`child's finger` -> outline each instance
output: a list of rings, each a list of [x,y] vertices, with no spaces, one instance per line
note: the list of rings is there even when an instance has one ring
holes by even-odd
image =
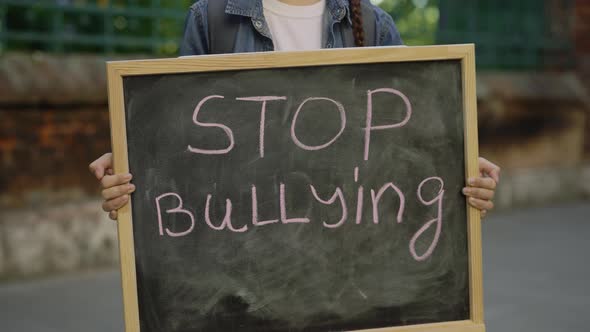
[[[111,200],[108,200],[104,201],[102,207],[105,212],[109,212],[110,213],[111,211],[119,209],[127,203],[129,199],[129,195],[123,195]]]
[[[498,183],[500,179],[500,167],[491,162],[484,158],[480,157],[479,160],[479,165],[480,173],[487,175],[493,179]]]
[[[471,197],[468,200],[469,204],[475,208],[481,210],[492,210],[494,206],[493,202],[489,200],[484,200]]]
[[[128,173],[129,174],[125,174],[105,175],[101,180],[101,184],[103,189],[105,189],[124,184],[128,182],[132,179],[132,175]]]
[[[117,210],[114,210],[109,212],[109,218],[115,221],[117,220],[118,215]]]
[[[115,186],[102,190],[102,195],[105,200],[110,200],[126,194],[130,194],[135,190],[135,186],[132,184],[127,183],[129,184],[126,184]]]
[[[470,178],[468,181],[469,186],[474,187],[482,188],[491,190],[495,190],[496,186],[496,182],[493,178],[489,177],[479,177],[475,178]]]
[[[470,187],[465,187],[467,188],[463,188],[463,193],[467,196],[485,200],[492,200],[494,197],[495,192],[492,190],[482,188]]]
[[[105,174],[105,171],[110,168],[112,168],[112,153],[107,153],[105,154],[94,161],[89,165],[89,169],[92,174],[99,180],[101,180]]]

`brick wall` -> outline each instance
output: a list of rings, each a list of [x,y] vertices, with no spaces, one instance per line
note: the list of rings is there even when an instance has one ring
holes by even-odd
[[[576,0],[576,13],[574,31],[576,50],[577,70],[586,86],[587,90],[590,91],[590,0]],[[586,139],[586,143],[585,152],[586,160],[590,160],[590,139]],[[586,127],[586,131],[590,133],[590,119],[587,120]]]
[[[34,204],[64,201],[86,194],[95,195],[97,191],[97,184],[88,171],[88,164],[97,157],[110,150],[110,134],[106,93],[105,64],[103,59],[96,57],[62,57],[16,55],[0,57],[0,207],[21,207]]]
[[[97,182],[88,171],[88,164],[97,157],[110,150],[110,134],[106,91],[105,62],[103,58],[87,56],[71,56],[61,57],[42,55],[9,54],[0,56],[0,280],[67,272],[115,265],[118,260],[116,224],[109,220],[101,209]]]
[[[575,35],[576,51],[578,55],[586,57],[590,56],[590,1],[586,0],[576,0],[576,12],[574,34]]]
[[[110,150],[108,114],[106,106],[97,106],[75,105],[77,106],[59,107],[54,106],[17,108],[0,106],[0,193],[0,205],[12,207],[22,206],[31,203],[38,203],[40,199],[50,201],[60,198],[58,194],[71,191],[77,195],[81,193],[96,193],[97,184],[87,171],[89,163],[103,153]]]
[[[484,72],[478,74],[478,105],[480,153],[498,162],[505,170],[520,169],[574,167],[583,163],[585,143],[590,139],[586,126],[589,118],[590,107],[587,102],[588,94],[580,79],[574,73],[526,72]]]

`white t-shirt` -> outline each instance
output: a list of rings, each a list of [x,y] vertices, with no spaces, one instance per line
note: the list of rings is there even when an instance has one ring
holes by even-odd
[[[270,30],[274,45],[276,51],[306,50],[322,49],[323,17],[326,7],[326,0],[321,0],[313,5],[298,6],[290,5],[283,3],[278,0],[262,0],[263,6],[264,14]]]

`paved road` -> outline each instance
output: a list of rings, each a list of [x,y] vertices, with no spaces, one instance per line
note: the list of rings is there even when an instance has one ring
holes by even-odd
[[[585,332],[590,330],[590,220],[590,203],[581,203],[548,208],[523,210],[490,217],[484,224],[484,264],[486,319],[489,332]],[[0,286],[0,332],[88,332],[123,331],[122,309],[119,276],[117,272],[105,272],[97,274],[48,281]]]
[[[484,271],[485,309],[488,332],[586,332],[590,330],[590,203],[521,211],[495,217],[485,222],[483,230],[484,242]]]

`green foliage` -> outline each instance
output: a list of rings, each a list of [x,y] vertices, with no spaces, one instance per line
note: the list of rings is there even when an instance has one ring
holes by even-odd
[[[426,45],[435,44],[436,34],[439,18],[438,0],[372,0],[372,2],[378,5],[393,17],[402,38],[407,45]]]

